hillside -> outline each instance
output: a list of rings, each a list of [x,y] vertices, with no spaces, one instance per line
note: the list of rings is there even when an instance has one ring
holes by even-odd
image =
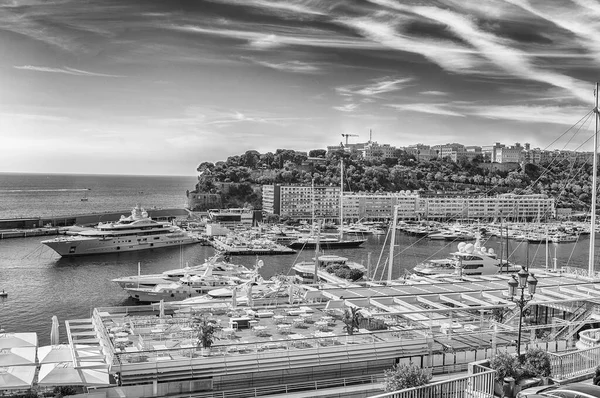
[[[225,207],[251,206],[258,210],[262,207],[258,186],[268,184],[310,184],[313,179],[315,185],[340,185],[340,159],[344,161],[345,176],[344,189],[350,191],[377,192],[412,190],[427,192],[462,193],[466,192],[484,195],[495,195],[499,193],[534,194],[541,193],[555,198],[559,207],[570,207],[576,210],[589,210],[591,194],[591,165],[586,163],[576,163],[565,161],[540,164],[513,165],[512,169],[484,162],[480,156],[472,160],[460,159],[456,162],[446,159],[417,162],[416,158],[399,150],[395,159],[366,161],[357,153],[339,151],[332,153],[319,149],[304,153],[279,148],[275,153],[268,152],[264,154],[252,150],[216,163],[204,162],[198,166],[199,177],[196,192],[221,193]]]

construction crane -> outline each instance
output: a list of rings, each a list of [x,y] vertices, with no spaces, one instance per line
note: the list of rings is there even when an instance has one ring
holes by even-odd
[[[341,134],[342,136],[346,138],[345,146],[346,145],[348,145],[348,137],[353,136],[359,137],[358,136],[360,135],[354,134]]]

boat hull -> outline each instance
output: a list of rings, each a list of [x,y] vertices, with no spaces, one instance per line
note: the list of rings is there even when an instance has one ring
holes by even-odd
[[[347,241],[327,242],[320,242],[319,247],[323,249],[346,248],[355,248],[361,245],[367,241],[365,240],[351,240]],[[316,249],[316,242],[293,242],[288,246],[293,249]]]
[[[130,242],[123,240],[113,239],[105,240],[93,238],[82,238],[77,237],[73,238],[57,238],[40,242],[49,247],[63,257],[72,257],[90,255],[110,254],[114,253],[127,252],[146,250],[168,247],[177,247],[183,245],[198,243],[197,239],[189,237],[166,240],[161,239],[153,242],[145,243],[140,243],[136,241]]]

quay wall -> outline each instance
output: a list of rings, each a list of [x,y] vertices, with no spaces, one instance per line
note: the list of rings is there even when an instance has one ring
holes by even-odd
[[[76,225],[94,225],[100,222],[117,221],[123,215],[128,216],[132,210],[121,210],[113,212],[61,216],[49,217],[36,217],[28,218],[6,219],[0,220],[0,230],[29,229],[41,229],[48,224],[51,228]],[[164,209],[146,209],[150,217],[156,219],[169,220],[180,217],[186,217],[190,214],[188,210],[181,208],[168,208]],[[32,236],[28,233],[27,236]],[[40,233],[43,235],[47,233]]]

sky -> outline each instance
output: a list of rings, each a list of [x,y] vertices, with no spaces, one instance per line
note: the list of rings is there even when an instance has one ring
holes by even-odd
[[[346,133],[351,144],[371,140],[399,147],[420,143],[430,145],[458,142],[467,145],[526,144],[543,149],[592,150],[594,85],[600,78],[600,3],[593,0],[452,0],[428,1],[357,0],[0,0],[0,171],[114,174],[195,175],[199,163],[219,161],[252,149],[263,153],[281,148],[307,151],[341,143]]]

